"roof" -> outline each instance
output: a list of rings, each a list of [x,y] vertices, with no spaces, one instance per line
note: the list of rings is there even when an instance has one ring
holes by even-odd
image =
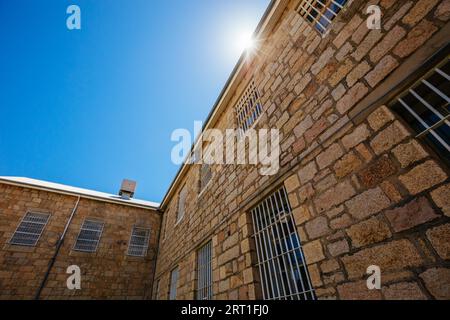
[[[113,203],[130,206],[152,209],[158,209],[160,205],[159,203],[135,199],[126,200],[117,195],[110,194],[91,190],[74,187],[50,182],[23,177],[4,177],[0,176],[0,183],[25,187],[52,192],[71,195]]]

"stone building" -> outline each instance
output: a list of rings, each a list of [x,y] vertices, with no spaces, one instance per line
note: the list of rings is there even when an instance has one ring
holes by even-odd
[[[153,279],[151,299],[450,299],[450,151],[449,115],[450,89],[449,36],[450,0],[332,0],[273,0],[256,30],[257,49],[242,56],[206,121],[205,128],[227,129],[238,128],[245,132],[255,129],[278,129],[280,133],[280,170],[274,175],[260,175],[260,165],[183,165],[158,209],[162,216],[155,274],[151,261],[123,266],[129,272],[119,284],[92,285],[92,293],[81,293],[86,296],[110,298],[128,296],[150,298],[148,289]],[[34,197],[10,186],[0,186],[0,218],[5,211],[14,215],[0,231],[2,241],[10,237],[15,226]],[[39,285],[28,267],[28,281],[11,268],[25,268],[24,254],[7,252],[2,261],[10,261],[9,267],[0,271],[0,283],[10,283],[9,291],[29,298],[34,292],[10,284],[15,281]],[[66,267],[57,261],[54,276],[43,291],[43,297],[70,295],[57,282]],[[370,290],[367,284],[368,272],[381,272],[381,289]],[[50,212],[53,206],[63,206],[68,214],[76,197],[63,196],[71,200],[46,201]],[[159,224],[159,213],[152,206],[141,213],[154,220],[142,224],[156,228]],[[125,212],[120,219],[125,235],[135,222]],[[139,283],[136,292],[123,284],[146,276],[148,288]],[[376,15],[378,7],[381,12],[381,29],[370,23]],[[64,244],[61,254],[72,257],[71,242]],[[15,193],[25,199],[13,205],[7,202]],[[81,224],[79,217],[70,234],[73,240]],[[41,249],[47,255],[46,264],[51,254],[50,243]],[[101,260],[92,268],[103,277]],[[156,246],[158,229],[153,233],[150,247]],[[121,211],[122,205],[97,203]],[[129,208],[137,220],[139,209]],[[107,286],[117,288],[109,296]],[[108,210],[99,210],[113,219]],[[124,259],[124,249],[116,251]]]
[[[261,176],[256,166],[215,165],[211,166],[187,165],[182,168],[161,204],[164,215],[155,280],[154,298],[201,299],[312,299],[450,299],[450,259],[449,110],[449,67],[450,2],[437,0],[399,1],[390,0],[360,1],[291,0],[272,2],[257,30],[258,49],[240,60],[208,118],[205,128],[278,128],[281,133],[281,168],[275,176]],[[370,265],[381,268],[382,290],[368,290],[366,273]],[[377,5],[381,10],[381,29],[368,29],[368,5]]]
[[[117,196],[23,178],[0,178],[0,299],[84,299],[149,299],[151,295],[160,225],[160,214],[157,210],[158,204],[134,199],[127,200]],[[71,274],[67,273],[69,266],[79,266],[81,276],[81,290],[69,290],[66,283]],[[58,242],[67,227],[64,241],[58,251]],[[49,268],[54,257],[54,264]]]

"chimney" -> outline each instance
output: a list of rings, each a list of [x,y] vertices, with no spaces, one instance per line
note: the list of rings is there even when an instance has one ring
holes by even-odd
[[[138,184],[134,181],[124,179],[121,186],[119,193],[119,195],[123,198],[121,199],[129,200],[134,197],[134,195],[136,188],[136,184]]]

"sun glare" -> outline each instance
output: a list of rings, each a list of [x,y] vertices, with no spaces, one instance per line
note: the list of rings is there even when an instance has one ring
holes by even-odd
[[[236,46],[238,50],[242,53],[245,51],[250,52],[254,50],[256,46],[256,42],[253,38],[253,33],[250,31],[244,31],[246,32],[241,32],[237,37],[236,42]]]

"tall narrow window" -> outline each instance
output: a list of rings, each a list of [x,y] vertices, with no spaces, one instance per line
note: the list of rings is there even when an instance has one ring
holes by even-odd
[[[450,164],[450,64],[450,57],[446,57],[444,61],[432,69],[423,77],[398,97],[391,106],[409,125],[416,133],[418,138],[426,143],[448,164]]]
[[[202,164],[200,168],[200,192],[202,192],[206,187],[209,183],[212,177],[212,170],[210,165],[208,164]]]
[[[253,80],[252,80],[241,97],[237,104],[236,109],[236,113],[238,128],[244,133],[252,127],[260,116],[262,114],[263,110],[260,100],[260,96],[256,86]]]
[[[128,255],[138,257],[145,257],[147,254],[148,247],[150,234],[150,229],[134,227],[131,236],[128,249]]]
[[[36,246],[48,221],[50,217],[50,214],[36,213],[28,212],[23,218],[13,235],[9,243],[13,245],[28,246]]]
[[[180,222],[183,218],[185,214],[185,210],[187,193],[187,189],[186,184],[181,190],[178,197],[178,202],[177,219],[177,223]]]
[[[177,266],[171,273],[171,277],[169,295],[169,299],[172,300],[176,300],[177,296],[177,290],[179,274],[179,269]]]
[[[348,0],[302,0],[299,5],[297,9],[300,15],[313,25],[321,34],[325,34],[327,31],[333,20],[343,8],[347,1]]]
[[[212,243],[210,242],[207,244],[198,251],[197,262],[198,279],[197,282],[197,300],[211,300],[213,295],[212,288]]]
[[[102,222],[90,220],[85,220],[82,226],[74,247],[74,250],[77,251],[92,253],[97,251],[98,246],[104,227],[104,223]]]
[[[299,238],[287,196],[286,191],[283,187],[264,200],[255,208],[251,212],[255,231],[254,238],[257,250],[258,266],[262,287],[263,298],[267,300],[311,300],[315,299],[315,295],[307,268]]]
[[[160,298],[160,286],[161,280],[159,279],[156,284],[154,294],[154,300],[159,300]]]

